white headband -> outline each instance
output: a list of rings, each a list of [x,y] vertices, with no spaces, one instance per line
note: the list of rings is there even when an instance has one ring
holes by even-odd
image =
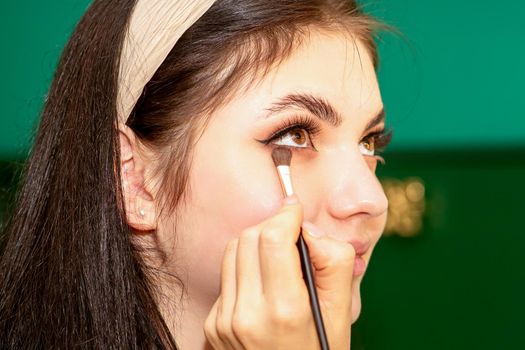
[[[117,105],[119,120],[125,123],[140,96],[145,86],[168,55],[184,32],[200,18],[212,5],[217,0],[138,0],[132,14],[124,42],[120,63]]]

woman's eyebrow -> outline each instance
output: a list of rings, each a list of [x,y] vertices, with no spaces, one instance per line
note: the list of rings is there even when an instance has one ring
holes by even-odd
[[[386,117],[384,108],[382,108],[378,114],[371,120],[370,120],[365,129],[366,130],[368,130],[384,122]]]
[[[269,113],[265,117],[267,118],[274,114],[278,113],[289,108],[297,108],[304,109],[335,127],[339,126],[342,122],[342,117],[330,103],[324,99],[308,94],[299,93],[301,94],[289,94],[279,99],[266,109]],[[370,120],[365,129],[368,130],[384,122],[385,120],[385,112],[383,107],[378,114],[371,120]]]
[[[289,108],[297,108],[304,109],[335,127],[339,126],[342,122],[342,118],[333,106],[327,100],[308,94],[304,94],[290,94],[279,99],[266,109],[269,113],[265,117],[267,118],[274,114]]]

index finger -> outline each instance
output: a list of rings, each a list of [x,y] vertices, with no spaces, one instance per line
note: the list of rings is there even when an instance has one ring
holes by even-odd
[[[273,216],[261,223],[259,227],[262,232],[270,230],[280,227],[285,228],[281,235],[274,237],[281,242],[290,242],[295,244],[297,242],[303,220],[303,207],[296,195],[292,195],[283,199],[283,204],[277,213]]]
[[[298,249],[296,245],[303,219],[303,208],[296,198],[291,197],[285,200],[283,206],[276,215],[264,222],[262,226],[259,242],[259,254],[262,284],[264,294],[270,298],[282,298],[285,294],[297,296],[297,293],[304,292],[305,286],[303,281]]]

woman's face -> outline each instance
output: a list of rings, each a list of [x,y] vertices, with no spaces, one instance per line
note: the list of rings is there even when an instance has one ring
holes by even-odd
[[[234,98],[213,115],[195,146],[186,201],[177,211],[177,220],[165,219],[160,221],[161,237],[173,238],[167,246],[169,259],[168,267],[183,280],[191,304],[209,310],[219,293],[221,260],[226,243],[239,235],[243,229],[257,224],[276,213],[281,204],[283,196],[271,155],[276,144],[289,146],[292,150],[291,174],[296,194],[304,206],[304,218],[332,237],[352,244],[367,263],[385,225],[387,200],[375,175],[376,159],[373,155],[373,137],[384,129],[383,106],[372,61],[365,47],[342,35],[315,34],[288,59],[282,63],[244,93]],[[361,307],[359,286],[363,277],[362,273],[353,277],[353,320],[357,319]]]

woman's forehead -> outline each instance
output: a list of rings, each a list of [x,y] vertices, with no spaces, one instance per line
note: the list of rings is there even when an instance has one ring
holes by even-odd
[[[376,75],[372,60],[366,47],[359,40],[353,40],[345,35],[336,35],[314,34],[287,58],[259,79],[242,93],[231,101],[233,105],[250,108],[259,114],[289,96],[306,95],[329,101],[338,110],[351,110],[357,108],[370,109],[370,113],[377,113],[382,107],[382,103]]]

